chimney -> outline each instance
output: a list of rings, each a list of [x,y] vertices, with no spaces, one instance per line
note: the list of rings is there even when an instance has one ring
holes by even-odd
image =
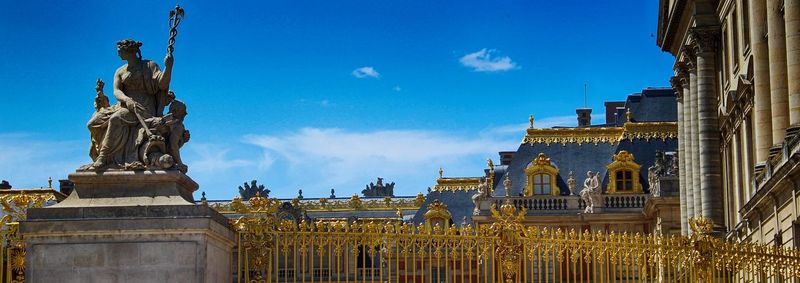
[[[591,115],[592,109],[590,108],[578,108],[576,110],[578,121],[578,127],[587,127],[591,125]]]
[[[63,194],[69,196],[74,189],[74,183],[67,179],[61,179],[63,180],[59,180],[59,191]]]
[[[616,109],[621,107],[624,108],[625,106],[625,102],[623,101],[607,101],[609,102],[605,102],[605,106],[606,124],[611,125],[616,125],[618,121],[617,120]]]
[[[4,180],[3,180],[1,181],[0,182],[0,190],[10,190],[12,187],[8,181]]]
[[[499,165],[510,165],[511,162],[514,156],[515,151],[505,151],[499,153],[500,157],[500,160],[501,164]]]

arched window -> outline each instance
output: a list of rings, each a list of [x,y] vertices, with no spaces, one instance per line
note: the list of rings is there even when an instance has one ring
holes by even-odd
[[[438,199],[436,199],[428,205],[428,210],[424,215],[425,222],[428,228],[432,228],[438,225],[440,227],[443,229],[447,229],[452,222],[451,215],[447,208],[447,205],[443,203]]]
[[[613,162],[607,166],[608,170],[609,181],[607,187],[606,192],[610,194],[617,193],[643,193],[642,186],[640,182],[639,174],[641,166],[634,161],[634,155],[624,150],[623,150],[612,157]]]
[[[525,196],[541,195],[560,195],[560,190],[557,185],[557,177],[559,170],[554,166],[552,164],[550,158],[541,153],[526,167],[525,172],[527,179],[527,184],[524,193]]]

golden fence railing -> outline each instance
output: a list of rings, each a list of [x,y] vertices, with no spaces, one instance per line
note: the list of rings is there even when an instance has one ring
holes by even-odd
[[[502,204],[499,210],[492,208],[494,224],[475,227],[466,225],[459,228],[409,224],[397,221],[354,223],[339,221],[310,223],[293,221],[276,214],[279,201],[257,197],[247,203],[234,201],[238,211],[244,215],[233,223],[239,234],[239,245],[237,253],[237,282],[531,282],[797,282],[786,280],[800,278],[800,250],[728,242],[709,236],[711,224],[706,218],[692,219],[693,237],[641,235],[553,230],[521,225],[525,211],[519,211],[510,203]]]
[[[2,259],[2,266],[0,266],[0,282],[7,283],[25,282],[25,255],[26,257],[25,243],[22,236],[19,232],[19,221],[26,219],[27,212],[28,208],[39,208],[49,201],[55,201],[55,197],[52,193],[27,190],[7,190],[4,195],[0,195],[0,205],[2,209],[0,220],[0,256]]]

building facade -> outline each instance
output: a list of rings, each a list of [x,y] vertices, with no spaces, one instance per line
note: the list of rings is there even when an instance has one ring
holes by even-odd
[[[740,241],[764,243],[782,246],[797,246],[798,232],[798,203],[797,132],[800,125],[800,2],[788,0],[660,0],[657,43],[659,47],[675,56],[673,87],[677,95],[681,169],[681,212],[684,219],[700,216],[712,219],[717,235]],[[682,230],[685,235],[689,230],[684,221]]]
[[[676,119],[675,94],[670,88],[648,88],[639,93],[630,95],[623,101],[606,102],[605,121],[592,124],[591,108],[576,108],[577,127],[537,128],[532,117],[517,150],[499,152],[499,162],[489,161],[483,174],[466,177],[447,177],[441,172],[423,207],[438,202],[446,206],[450,216],[449,223],[460,224],[490,225],[494,222],[491,212],[492,206],[498,207],[510,199],[518,209],[525,209],[524,225],[545,228],[554,230],[651,234],[680,234],[680,218],[678,180],[678,161],[675,157],[678,144]],[[420,209],[413,220],[419,223],[430,220],[425,210]]]

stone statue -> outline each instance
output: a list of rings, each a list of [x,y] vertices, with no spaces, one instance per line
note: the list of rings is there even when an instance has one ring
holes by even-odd
[[[584,213],[594,213],[594,209],[596,206],[599,207],[601,203],[600,196],[601,192],[599,187],[600,183],[598,179],[598,173],[594,173],[591,171],[587,171],[587,178],[585,179],[583,188],[580,194],[582,199],[586,205]]]
[[[152,169],[176,169],[185,173],[188,169],[180,157],[179,150],[190,137],[183,124],[183,120],[187,113],[185,103],[175,99],[174,93],[168,91],[171,78],[174,59],[170,51],[164,59],[163,72],[156,63],[142,58],[140,48],[143,43],[130,39],[117,42],[118,55],[127,63],[116,70],[114,75],[113,94],[118,103],[109,106],[108,99],[103,93],[104,82],[98,80],[95,101],[95,112],[87,125],[91,135],[90,157],[94,160],[92,164],[82,167],[81,170],[93,171],[109,169],[139,170]],[[169,110],[168,114],[163,114],[165,107]]]
[[[492,185],[489,178],[484,178],[477,187],[477,191],[471,198],[474,205],[473,215],[480,215],[480,202],[485,198],[489,197],[490,186]]]
[[[238,187],[241,198],[246,201],[253,197],[257,196],[268,198],[271,191],[262,184],[261,185],[257,184],[257,180],[252,180],[249,185],[246,181],[242,186]]]
[[[649,190],[652,196],[659,197],[661,193],[660,178],[661,176],[665,176],[668,170],[668,166],[664,157],[664,153],[658,150],[656,153],[654,164],[648,168],[648,176]]]
[[[362,190],[362,194],[366,197],[383,197],[387,196],[394,197],[393,190],[395,184],[394,182],[390,183],[384,185],[382,177],[378,177],[376,183],[371,183],[366,186],[364,190]]]
[[[510,193],[512,186],[512,182],[510,179],[510,173],[506,171],[505,178],[503,181],[503,184],[505,192],[505,197],[510,197]]]
[[[335,191],[335,190],[336,189],[332,188],[331,187],[330,194],[329,198],[334,199],[332,198],[336,198]]]
[[[577,186],[576,182],[577,183],[574,177],[574,172],[572,171],[570,171],[568,176],[567,185],[571,195],[577,195],[575,192],[576,186]]]

